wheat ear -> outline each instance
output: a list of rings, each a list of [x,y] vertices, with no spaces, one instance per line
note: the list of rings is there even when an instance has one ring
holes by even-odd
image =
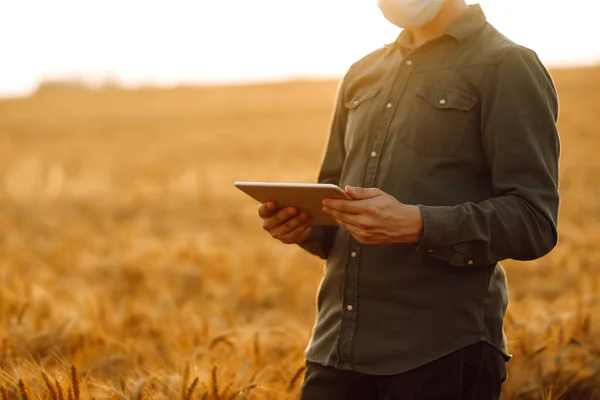
[[[42,376],[45,383],[50,394],[50,398],[53,400],[58,400],[57,394],[55,389],[46,373],[44,372],[42,372]]]
[[[192,398],[193,393],[196,388],[200,378],[196,377],[187,391],[185,395],[184,400],[191,400]]]
[[[26,388],[25,384],[22,379],[19,379],[18,385],[22,400],[29,400],[29,395]]]
[[[181,396],[182,400],[186,399],[186,392],[188,388],[190,368],[189,361],[187,361],[186,364],[184,371],[182,382],[181,391]]]
[[[58,400],[64,400],[64,396],[63,392],[62,387],[59,382],[57,378],[55,381],[57,393],[57,396]]]
[[[80,398],[80,388],[77,373],[76,367],[73,364],[71,367],[71,374],[72,386],[74,398],[74,400],[79,400]]]
[[[221,400],[219,394],[219,390],[217,376],[217,368],[215,365],[212,370],[212,381],[211,379],[212,384],[212,388],[213,394],[216,400]]]

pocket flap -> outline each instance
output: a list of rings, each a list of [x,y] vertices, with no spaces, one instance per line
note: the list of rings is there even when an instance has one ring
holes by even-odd
[[[433,106],[439,109],[456,109],[464,111],[468,111],[477,103],[477,98],[461,90],[428,86],[420,86],[417,90],[417,94],[420,96]]]
[[[353,98],[346,102],[345,106],[349,109],[354,109],[358,107],[365,101],[371,99],[377,95],[381,88],[373,88],[371,89],[367,89],[359,91]]]

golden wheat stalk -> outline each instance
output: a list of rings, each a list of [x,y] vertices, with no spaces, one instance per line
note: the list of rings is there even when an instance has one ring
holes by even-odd
[[[0,389],[0,395],[2,400],[9,400],[7,389],[3,386],[1,386]]]
[[[240,397],[240,399],[246,399],[251,391],[258,386],[257,384],[253,383],[251,384],[246,386],[242,388],[236,393],[233,396],[234,400]]]
[[[42,372],[42,376],[45,383],[49,392],[51,400],[58,400],[57,392],[56,391],[49,378],[45,372]]]
[[[109,388],[112,394],[111,399],[116,398],[120,400],[130,400],[125,395],[121,393],[117,390],[113,388]]]
[[[217,376],[217,367],[213,365],[212,372],[212,379],[211,379],[213,395],[214,396],[216,400],[220,400],[219,390]]]
[[[212,349],[218,345],[220,343],[222,343],[226,345],[231,348],[235,347],[234,346],[233,343],[229,340],[227,339],[232,335],[228,333],[229,334],[226,334],[220,335],[212,339],[210,343],[209,344],[209,348]]]
[[[141,400],[143,396],[143,391],[146,384],[146,381],[143,379],[141,379],[134,385],[133,396],[131,396],[137,400]]]
[[[259,332],[255,332],[253,339],[253,348],[255,365],[257,366],[260,365],[261,357],[260,336]]]
[[[62,387],[59,382],[58,379],[55,379],[56,388],[57,392],[57,396],[58,400],[64,400],[64,397]]]
[[[287,391],[290,392],[295,388],[296,383],[305,371],[306,367],[304,365],[300,367],[299,367],[292,377],[289,381]]]
[[[196,388],[200,378],[196,377],[187,391],[185,395],[184,400],[191,400],[192,398],[193,393]]]
[[[73,364],[71,367],[71,371],[72,389],[74,397],[74,400],[79,400],[80,398],[80,389],[79,384],[76,367]]]
[[[189,361],[186,361],[186,365],[184,371],[182,382],[181,391],[181,398],[184,399],[186,398],[186,392],[188,388],[189,380],[190,366]]]
[[[29,400],[30,398],[27,389],[23,380],[19,378],[18,385],[21,396],[21,399],[24,400]]]

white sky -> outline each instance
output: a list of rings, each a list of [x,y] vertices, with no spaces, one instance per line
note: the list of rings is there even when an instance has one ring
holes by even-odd
[[[272,79],[300,76],[329,76],[342,74],[351,63],[376,48],[395,39],[399,30],[383,19],[374,0],[161,0],[0,0],[0,96],[23,94],[34,89],[41,79],[77,76],[93,81],[100,81],[109,75],[128,86],[143,83],[163,84]],[[543,61],[550,65],[600,63],[600,25],[597,21],[600,4],[597,0],[480,0],[481,5],[492,23],[512,39],[537,51]]]

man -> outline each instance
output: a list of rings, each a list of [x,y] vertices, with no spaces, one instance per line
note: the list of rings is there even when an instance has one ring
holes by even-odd
[[[312,226],[310,217],[293,209],[276,210],[271,202],[258,207],[264,228],[283,243],[295,243],[328,261],[317,299],[318,315],[311,342],[306,350],[307,366],[301,397],[306,400],[368,399],[498,399],[506,376],[505,364],[510,358],[502,326],[508,299],[505,272],[498,262],[505,259],[532,260],[547,254],[557,243],[559,137],[556,128],[558,102],[553,82],[534,52],[510,41],[489,25],[479,5],[468,6],[463,0],[380,0],[379,5],[386,19],[405,29],[394,43],[376,51],[351,66],[340,87],[330,137],[318,181],[342,185],[353,200],[324,200],[324,208],[340,225],[335,227]]]

